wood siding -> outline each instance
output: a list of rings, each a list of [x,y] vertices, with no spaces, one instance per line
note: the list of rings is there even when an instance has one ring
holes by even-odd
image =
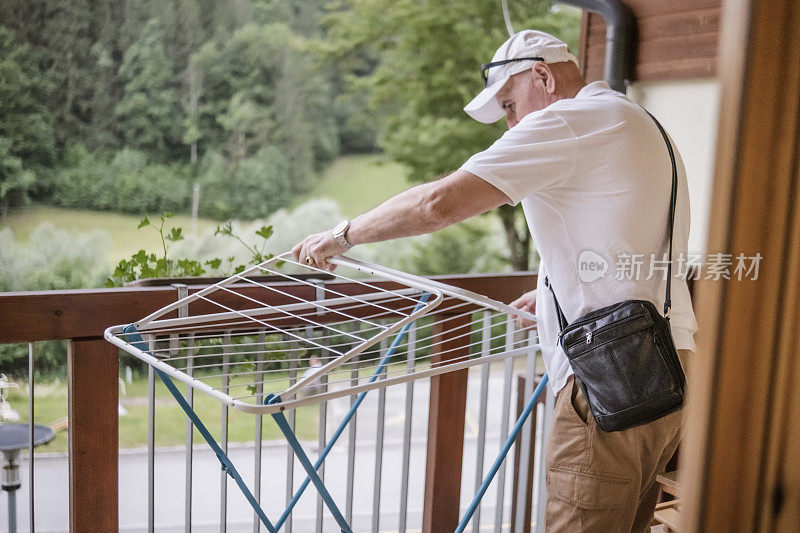
[[[674,0],[667,2],[660,0],[625,0],[635,18],[634,69],[631,81],[651,81],[715,77],[717,73],[718,36],[722,0]],[[596,14],[584,13],[579,54],[582,70],[588,82],[603,79],[606,27],[602,17]]]

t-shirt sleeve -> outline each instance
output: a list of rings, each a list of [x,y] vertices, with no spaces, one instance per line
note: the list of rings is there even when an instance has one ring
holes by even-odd
[[[574,169],[575,161],[576,139],[567,123],[555,113],[546,111],[538,113],[531,113],[485,150],[472,156],[461,166],[461,170],[469,172],[483,179],[505,193],[514,205],[530,194],[557,184],[570,177]]]

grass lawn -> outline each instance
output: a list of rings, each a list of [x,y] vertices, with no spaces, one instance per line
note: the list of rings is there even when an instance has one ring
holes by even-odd
[[[296,200],[294,206],[312,198],[329,198],[338,202],[344,214],[349,217],[354,217],[374,207],[394,195],[408,188],[410,184],[406,178],[406,168],[399,164],[387,161],[383,155],[352,155],[338,158],[325,172],[314,191]]]
[[[130,384],[125,383],[125,394],[120,400],[128,413],[119,419],[119,444],[121,449],[142,447],[147,445],[147,414],[148,410],[147,377],[137,375]],[[185,441],[185,414],[160,381],[156,377],[156,446],[184,445]],[[67,416],[67,387],[65,382],[56,381],[48,383],[36,383],[35,417],[36,423],[48,425]],[[196,392],[194,396],[194,408],[216,439],[220,438],[222,403],[202,393]],[[255,416],[229,409],[229,442],[253,442],[255,429]],[[318,409],[315,405],[297,409],[297,434],[302,439],[315,439],[318,425]],[[27,422],[27,387],[20,383],[22,389],[11,389],[8,400],[22,417],[21,422]],[[41,452],[67,452],[67,431],[60,431],[54,441],[36,449]],[[276,425],[269,416],[263,418],[262,435],[265,440],[283,438]],[[202,438],[195,429],[194,443],[204,443]],[[179,384],[182,391],[186,388]]]
[[[151,228],[136,229],[142,216],[100,211],[93,211],[36,205],[15,210],[1,225],[11,229],[17,239],[26,239],[37,226],[44,222],[50,222],[58,228],[71,231],[86,233],[96,229],[104,230],[110,235],[111,241],[107,256],[108,266],[114,266],[121,258],[127,258],[140,249],[155,251],[160,249],[161,244],[159,234]],[[171,226],[183,227],[188,239],[190,238],[192,225],[190,215],[177,215],[169,221]],[[198,232],[216,227],[217,221],[200,218],[198,222]]]
[[[0,227],[10,227],[17,239],[25,240],[38,225],[44,222],[51,222],[58,228],[78,232],[89,232],[95,229],[106,231],[110,235],[111,241],[107,256],[107,267],[112,268],[120,259],[127,258],[140,249],[151,251],[160,250],[160,237],[153,228],[136,229],[142,216],[98,211],[34,205],[14,210],[5,221],[0,221]],[[314,191],[294,200],[291,207],[295,207],[305,201],[314,198],[327,198],[337,201],[346,217],[355,217],[410,186],[405,177],[405,168],[397,163],[387,162],[382,155],[353,155],[339,158],[327,168]],[[191,239],[191,217],[187,215],[176,215],[170,222],[172,226],[182,227],[187,238]],[[197,231],[202,232],[215,228],[219,221],[200,217]],[[157,219],[157,214],[151,214],[151,219]]]

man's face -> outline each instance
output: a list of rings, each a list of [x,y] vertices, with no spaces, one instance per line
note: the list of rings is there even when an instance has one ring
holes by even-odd
[[[512,76],[495,97],[501,107],[505,112],[509,129],[516,125],[519,121],[529,113],[543,109],[554,101],[552,93],[552,75],[549,68],[544,63],[538,63],[532,68]]]

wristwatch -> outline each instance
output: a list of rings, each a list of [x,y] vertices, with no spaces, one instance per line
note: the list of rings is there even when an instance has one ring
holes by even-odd
[[[345,235],[349,228],[350,221],[346,219],[337,224],[332,230],[332,234],[334,239],[341,245],[347,249],[351,249],[352,245],[347,239]]]

